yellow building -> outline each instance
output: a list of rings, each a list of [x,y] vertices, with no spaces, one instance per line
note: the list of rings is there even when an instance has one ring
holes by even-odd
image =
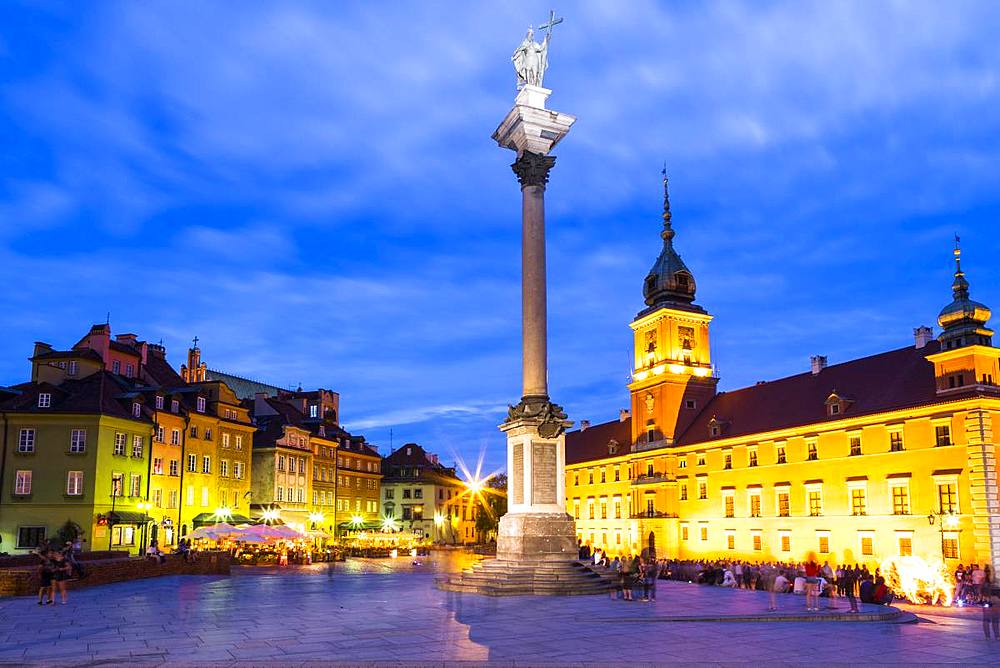
[[[665,190],[663,249],[644,284],[646,307],[632,322],[635,353],[630,409],[621,420],[572,432],[567,437],[567,507],[576,519],[580,539],[615,553],[636,552],[654,544],[658,555],[683,558],[719,557],[758,560],[801,560],[811,553],[832,563],[878,563],[889,557],[912,555],[951,563],[988,563],[1000,569],[1000,501],[997,484],[993,422],[1000,414],[1000,349],[993,347],[988,308],[971,300],[957,248],[953,300],[937,317],[943,331],[935,340],[931,328],[917,328],[913,345],[836,365],[814,356],[810,371],[734,391],[718,393],[710,355],[709,314],[695,303],[695,279],[674,249],[669,203]]]

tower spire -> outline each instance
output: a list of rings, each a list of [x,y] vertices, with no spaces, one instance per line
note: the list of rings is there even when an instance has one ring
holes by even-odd
[[[990,309],[985,305],[970,299],[970,285],[961,267],[961,256],[960,237],[956,233],[953,254],[955,265],[954,278],[952,286],[953,301],[942,310],[938,317],[938,323],[942,328],[941,343],[947,349],[977,344],[990,345],[993,332],[985,326],[991,315]]]
[[[672,228],[671,222],[672,216],[670,206],[668,183],[668,179],[665,162],[661,173],[663,182],[663,212],[662,216],[664,229],[661,233],[662,238],[669,243],[672,239],[675,233]]]

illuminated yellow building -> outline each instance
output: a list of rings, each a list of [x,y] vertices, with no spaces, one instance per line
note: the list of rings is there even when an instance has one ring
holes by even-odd
[[[1000,414],[1000,350],[992,345],[988,308],[971,300],[957,248],[953,300],[937,317],[943,332],[934,340],[931,328],[917,328],[913,345],[832,366],[822,357],[813,358],[811,371],[733,391],[718,392],[710,357],[709,314],[695,303],[695,279],[673,248],[674,235],[665,188],[663,249],[643,287],[647,307],[633,320],[635,359],[630,391],[632,408],[617,421],[575,431],[567,436],[567,509],[575,516],[580,539],[614,553],[635,552],[654,544],[658,555],[683,558],[735,558],[757,560],[801,560],[811,553],[832,563],[878,563],[886,558],[910,554],[953,564],[975,562],[1000,568],[1000,518],[993,423]]]

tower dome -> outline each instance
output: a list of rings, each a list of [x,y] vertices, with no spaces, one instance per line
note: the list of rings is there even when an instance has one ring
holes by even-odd
[[[939,339],[945,349],[961,347],[968,345],[991,345],[992,331],[984,327],[991,316],[991,310],[984,304],[971,300],[969,294],[969,284],[960,265],[961,250],[959,244],[959,239],[956,235],[956,245],[954,251],[954,257],[956,265],[952,287],[954,300],[942,309],[938,317],[938,323],[943,330]]]
[[[693,275],[674,248],[673,243],[675,232],[672,228],[667,176],[664,169],[663,176],[663,229],[660,236],[663,240],[663,247],[656,261],[644,280],[643,291],[645,302],[649,307],[664,305],[679,306],[693,310],[702,310],[692,303],[695,297],[696,285]]]

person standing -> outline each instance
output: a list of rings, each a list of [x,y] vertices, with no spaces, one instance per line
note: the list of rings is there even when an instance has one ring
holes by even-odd
[[[994,640],[1000,641],[1000,588],[991,586],[984,593],[983,616],[983,629],[986,640],[990,640],[990,627],[992,627],[993,637]]]
[[[804,568],[805,576],[805,594],[807,611],[818,611],[818,595],[817,590],[819,582],[819,568],[811,554]]]
[[[39,552],[39,556],[43,562],[39,565],[38,572],[40,584],[38,595],[38,605],[45,605],[53,603],[53,566],[48,552]]]
[[[58,551],[53,551],[50,555],[51,560],[52,580],[54,584],[50,590],[50,603],[54,602],[55,592],[58,589],[62,606],[67,603],[67,581],[70,577],[71,573],[71,565],[64,557],[62,553]]]
[[[771,581],[769,589],[769,600],[770,604],[768,610],[773,612],[778,610],[777,601],[777,594],[787,592],[789,584],[788,580],[785,576],[783,571],[779,570],[773,573],[773,578]]]
[[[858,613],[859,611],[856,595],[858,572],[848,567],[842,569],[837,585],[841,587],[842,594],[848,599],[849,605],[849,613]]]

